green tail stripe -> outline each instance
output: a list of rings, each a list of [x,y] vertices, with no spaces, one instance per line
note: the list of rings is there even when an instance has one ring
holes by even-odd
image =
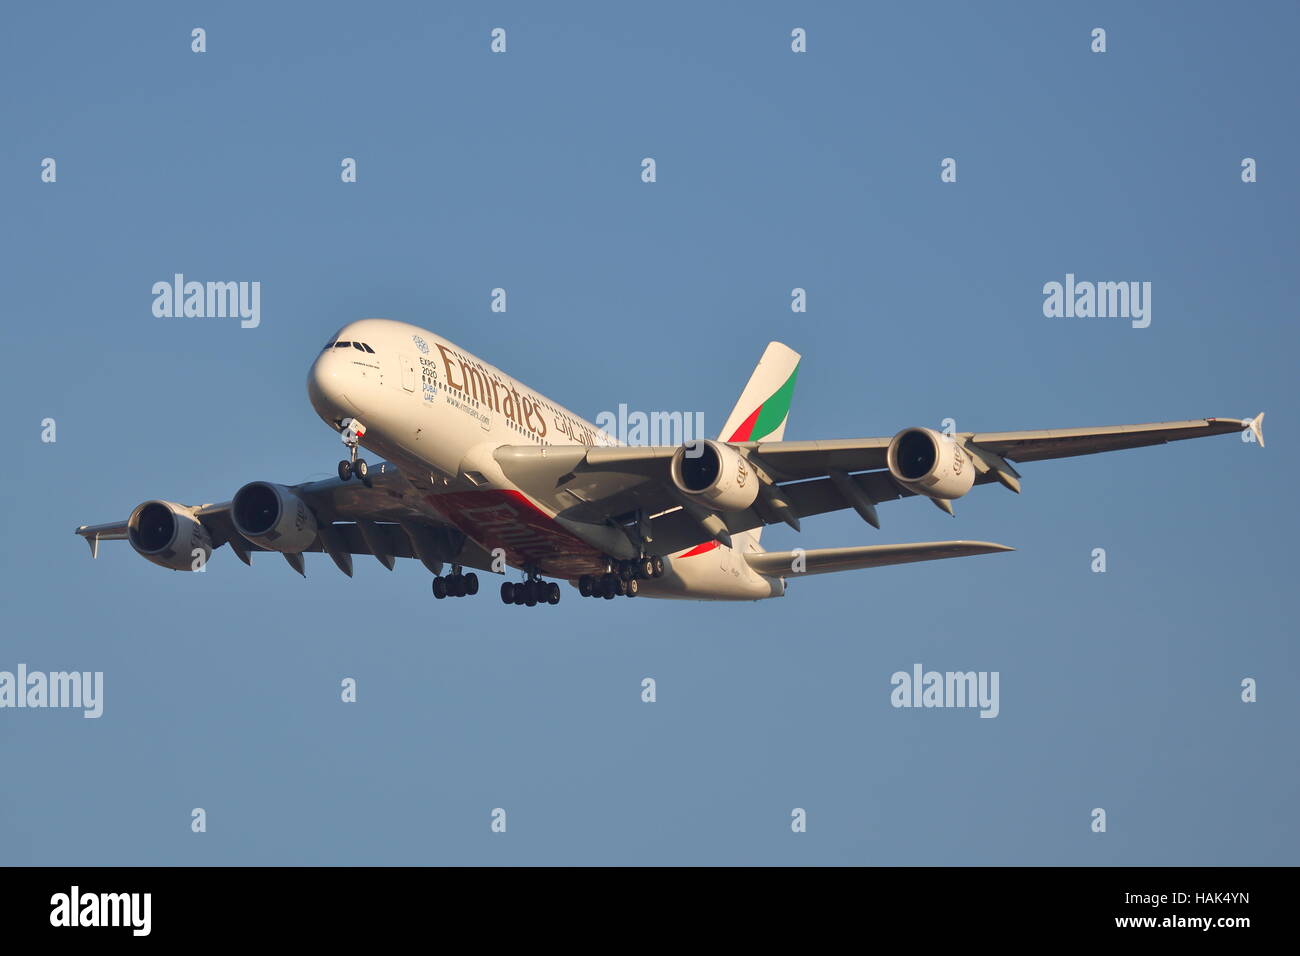
[[[797,364],[786,382],[768,399],[762,405],[758,418],[750,435],[750,440],[761,440],[776,430],[787,417],[790,407],[799,367]]]

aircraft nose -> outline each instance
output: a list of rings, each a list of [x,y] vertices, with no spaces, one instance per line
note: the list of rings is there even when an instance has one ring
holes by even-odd
[[[307,378],[307,387],[309,399],[313,407],[322,418],[331,423],[353,414],[344,392],[344,374],[347,369],[347,363],[336,357],[332,348],[318,356],[310,368]]]

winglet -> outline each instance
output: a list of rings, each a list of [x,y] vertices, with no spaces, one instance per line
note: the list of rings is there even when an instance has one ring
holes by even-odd
[[[92,559],[96,559],[97,557],[99,538],[98,533],[94,532],[83,532],[85,525],[78,528],[76,533],[83,534],[84,538],[87,542],[91,551]]]
[[[1262,431],[1262,422],[1265,414],[1261,411],[1254,419],[1241,421],[1243,425],[1250,430],[1259,446],[1264,448],[1264,439]]]

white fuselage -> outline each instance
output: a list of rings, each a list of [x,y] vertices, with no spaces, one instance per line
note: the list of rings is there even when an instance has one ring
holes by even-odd
[[[367,429],[361,443],[429,490],[419,501],[432,519],[452,524],[488,551],[505,540],[508,564],[570,579],[606,570],[606,555],[555,522],[553,512],[527,496],[504,475],[493,453],[501,446],[619,445],[618,439],[434,333],[390,319],[365,319],[344,326],[317,358],[308,375],[308,392],[315,411],[337,431],[342,418],[358,418]],[[703,539],[700,545],[665,557],[665,576],[643,582],[641,593],[647,596],[750,601],[784,594],[784,580],[756,573],[735,549]],[[738,547],[761,550],[748,535],[735,538]]]

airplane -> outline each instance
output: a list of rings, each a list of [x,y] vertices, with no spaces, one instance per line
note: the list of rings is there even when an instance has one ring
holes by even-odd
[[[100,540],[127,540],[139,556],[172,571],[200,570],[223,543],[250,566],[253,551],[279,552],[296,572],[305,575],[304,553],[323,553],[351,577],[354,555],[371,555],[391,571],[397,557],[418,559],[431,571],[434,598],[461,597],[479,592],[478,572],[523,575],[499,586],[503,603],[530,606],[558,604],[564,579],[584,596],[610,600],[617,596],[736,601],[784,597],[788,581],[807,575],[1010,551],[1004,544],[962,540],[766,552],[759,544],[765,526],[782,522],[798,532],[807,517],[849,508],[879,530],[878,504],[923,496],[946,512],[975,486],[993,483],[1020,492],[1018,464],[1246,431],[1263,447],[1262,413],[1253,419],[1219,418],[1094,428],[950,434],[917,425],[880,438],[786,441],[784,435],[801,356],[778,341],[769,343],[717,439],[653,446],[627,444],[433,332],[403,322],[374,318],[351,322],[330,338],[310,368],[306,389],[315,412],[339,434],[350,456],[339,462],[337,478],[291,485],[259,480],[243,485],[228,502],[191,506],[153,498],[137,506],[126,520],[76,528],[97,558]],[[359,447],[384,458],[373,466],[357,454]]]

